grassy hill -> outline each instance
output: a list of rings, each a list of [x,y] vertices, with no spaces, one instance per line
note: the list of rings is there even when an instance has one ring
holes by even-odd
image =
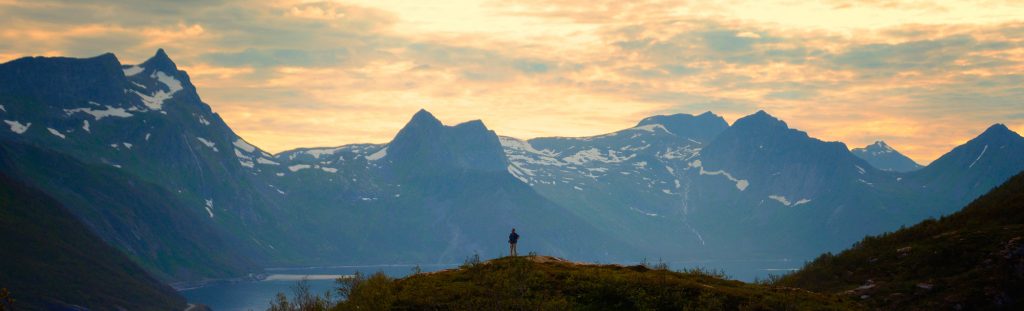
[[[1024,174],[1020,174],[971,203],[961,211],[937,220],[929,220],[908,228],[879,236],[867,238],[838,255],[824,254],[799,271],[783,278],[776,285],[805,288],[813,291],[851,296],[870,306],[888,309],[1004,309],[1019,310],[1024,308]]]
[[[38,310],[67,309],[71,306],[79,306],[94,310],[183,310],[186,306],[185,299],[177,294],[173,289],[159,282],[116,249],[104,243],[56,201],[45,194],[18,182],[0,172],[0,288],[6,288],[14,300],[13,310]]]
[[[548,310],[846,310],[859,308],[852,300],[833,295],[818,294],[802,289],[746,283],[723,279],[721,275],[698,270],[679,272],[670,271],[662,267],[607,265],[575,263],[547,256],[506,257],[484,262],[470,262],[457,269],[417,274],[401,279],[392,279],[380,273],[367,277],[360,277],[340,281],[339,293],[348,300],[335,304],[327,304],[300,294],[295,297],[299,300],[273,306],[271,310]]]

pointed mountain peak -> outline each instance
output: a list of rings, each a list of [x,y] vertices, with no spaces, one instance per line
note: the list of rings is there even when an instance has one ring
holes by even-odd
[[[778,127],[788,129],[788,125],[783,121],[769,114],[763,110],[760,110],[755,113],[741,118],[734,122],[733,126],[746,127],[750,126],[755,127]]]
[[[1011,130],[1005,125],[1001,123],[997,123],[992,125],[983,132],[980,136],[1002,135],[1011,134],[1017,134]]]
[[[889,151],[893,151],[893,148],[887,144],[887,143],[882,140],[879,140],[865,147],[864,149],[867,149],[872,150],[870,149]]]
[[[504,151],[496,134],[490,130],[479,120],[470,121],[454,126],[445,126],[428,111],[420,109],[388,145],[386,158],[391,166],[404,174],[416,171],[426,172],[453,168],[492,171],[505,171],[507,164]]]
[[[420,109],[419,111],[415,113],[406,126],[407,127],[443,127],[443,123],[439,120],[432,114],[428,111],[424,109]]]
[[[152,70],[157,70],[162,71],[168,74],[173,74],[177,72],[177,68],[174,62],[170,58],[164,50],[161,48],[157,50],[155,55],[143,63],[142,66],[147,69]]]
[[[987,128],[984,132],[969,141],[968,143],[974,142],[978,144],[982,144],[999,143],[1012,141],[1016,142],[1020,142],[1024,140],[1019,134],[1010,129],[1005,125],[1000,123],[996,123]]]

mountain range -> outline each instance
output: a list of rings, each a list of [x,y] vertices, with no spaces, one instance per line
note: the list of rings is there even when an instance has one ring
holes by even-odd
[[[418,111],[389,143],[296,149],[271,155],[237,135],[200,97],[197,88],[161,49],[150,59],[138,65],[124,65],[112,53],[86,59],[31,57],[0,64],[0,140],[3,173],[54,198],[99,237],[164,282],[195,281],[244,275],[265,266],[386,263],[453,263],[475,253],[492,258],[506,251],[504,237],[513,226],[523,235],[521,250],[591,261],[635,261],[643,258],[688,259],[713,258],[809,258],[825,251],[837,251],[870,234],[876,234],[952,212],[1024,169],[1024,138],[999,123],[919,170],[883,142],[852,151],[843,143],[818,140],[761,110],[730,124],[713,113],[652,116],[627,129],[594,137],[521,139],[498,135],[479,120],[447,126],[425,110]]]

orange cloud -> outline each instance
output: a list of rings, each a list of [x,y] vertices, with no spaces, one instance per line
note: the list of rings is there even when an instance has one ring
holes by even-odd
[[[158,47],[165,47],[181,68],[189,71],[203,98],[246,139],[272,151],[311,146],[388,141],[416,109],[427,108],[450,124],[480,118],[500,134],[520,137],[596,135],[628,127],[644,117],[660,113],[715,111],[731,121],[762,108],[815,137],[843,141],[856,148],[882,138],[917,160],[926,163],[999,121],[1021,130],[1024,66],[1024,28],[1016,2],[997,2],[984,6],[958,1],[894,1],[846,2],[738,1],[727,3],[683,1],[589,1],[569,0],[480,2],[465,0],[425,3],[357,0],[347,3],[294,1],[268,3],[227,1],[186,6],[176,3],[107,5],[87,2],[32,3],[0,0],[0,18],[11,21],[0,33],[0,61],[24,55],[89,56],[112,50],[124,62],[140,62]]]

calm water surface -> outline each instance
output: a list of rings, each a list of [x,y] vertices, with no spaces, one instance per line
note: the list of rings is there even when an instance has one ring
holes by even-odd
[[[291,296],[292,289],[298,281],[306,277],[313,293],[321,293],[334,290],[335,284],[334,279],[340,276],[358,273],[369,274],[381,271],[393,277],[403,277],[412,273],[414,265],[377,265],[375,266],[350,266],[267,269],[268,278],[264,281],[214,285],[180,292],[192,303],[206,304],[216,311],[265,310],[278,292],[282,292]],[[763,279],[772,274],[780,275],[803,266],[804,260],[776,259],[758,259],[754,260],[699,260],[666,262],[672,270],[699,267],[723,272],[730,278],[748,282],[752,281],[756,278]],[[426,272],[456,267],[458,265],[420,265],[421,269]]]

